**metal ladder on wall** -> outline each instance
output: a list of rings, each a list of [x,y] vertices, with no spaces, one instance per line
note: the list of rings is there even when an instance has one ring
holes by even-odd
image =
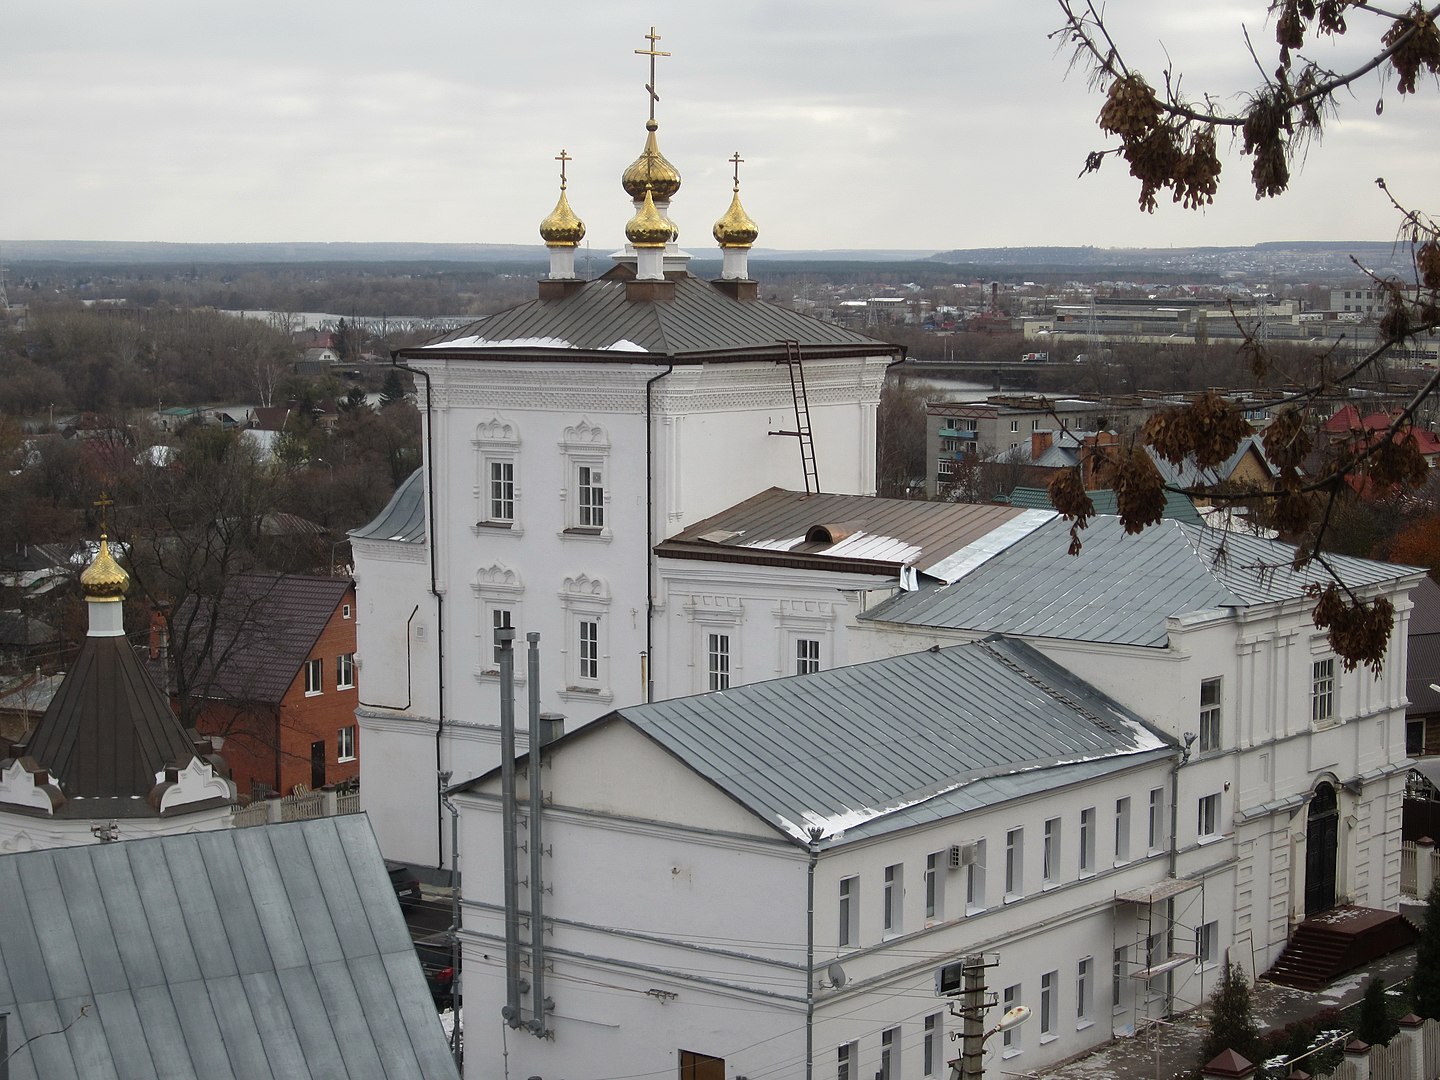
[[[777,362],[787,366],[795,412],[795,430],[770,430],[769,435],[776,435],[796,437],[800,447],[806,494],[819,493],[818,475],[800,345],[797,340],[784,340],[783,344],[786,352],[785,359]]]

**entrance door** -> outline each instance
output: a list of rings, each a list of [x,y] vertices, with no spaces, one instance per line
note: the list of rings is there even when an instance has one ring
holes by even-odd
[[[317,791],[326,784],[326,743],[322,740],[311,743],[311,789]]]
[[[725,1080],[725,1059],[680,1049],[680,1080]]]
[[[1334,786],[1323,782],[1317,788],[1310,802],[1307,827],[1305,895],[1305,912],[1307,916],[1330,909],[1335,904],[1338,839],[1338,804]]]

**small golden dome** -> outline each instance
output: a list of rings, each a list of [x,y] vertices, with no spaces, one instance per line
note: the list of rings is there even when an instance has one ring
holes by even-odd
[[[675,231],[673,226],[657,209],[651,193],[648,189],[644,193],[644,201],[640,210],[626,225],[625,234],[628,241],[637,248],[663,248],[671,239]]]
[[[121,567],[111,554],[106,536],[102,533],[97,556],[81,575],[80,580],[84,594],[88,600],[107,601],[119,601],[128,591],[130,580],[128,573]]]
[[[656,200],[669,201],[681,187],[681,176],[677,169],[659,152],[655,133],[658,127],[656,120],[650,119],[646,124],[648,134],[644,151],[622,174],[622,186],[632,199],[639,200],[648,190]]]
[[[746,213],[739,199],[737,183],[729,209],[713,226],[713,236],[722,248],[750,248],[758,237],[758,229],[755,223]]]
[[[554,210],[541,223],[539,229],[541,237],[549,247],[576,247],[585,236],[586,230],[584,222],[574,213],[569,204],[563,184]]]

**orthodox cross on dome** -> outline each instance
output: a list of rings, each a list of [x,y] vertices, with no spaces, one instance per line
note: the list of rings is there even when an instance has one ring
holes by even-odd
[[[108,508],[113,505],[114,501],[107,493],[102,491],[100,497],[92,503],[100,509],[101,524],[101,533],[103,539],[108,533]]]
[[[737,191],[739,186],[738,177],[739,165],[746,161],[740,155],[738,149],[730,160],[734,167],[733,173],[734,185],[734,190]]]
[[[567,187],[566,170],[566,163],[573,159],[563,147],[560,153],[554,160],[560,161],[560,175],[561,189],[563,190]]]
[[[650,48],[633,50],[638,55],[645,55],[649,57],[649,81],[645,87],[649,96],[649,119],[654,122],[655,116],[655,104],[660,99],[655,89],[656,77],[656,66],[655,62],[657,57],[668,57],[672,54],[667,51],[660,51],[655,48],[657,42],[662,39],[653,26],[645,37],[650,41]]]

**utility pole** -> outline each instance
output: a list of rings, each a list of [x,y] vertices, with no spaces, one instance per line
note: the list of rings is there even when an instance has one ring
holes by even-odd
[[[963,1018],[961,1058],[950,1061],[949,1080],[983,1080],[983,1045],[991,1035],[1017,1027],[1030,1018],[1031,1010],[1023,1005],[1018,1005],[1006,1012],[997,1025],[986,1031],[984,1025],[985,1013],[997,1004],[996,995],[985,986],[985,968],[998,966],[998,959],[988,963],[983,954],[971,954],[962,959],[961,1004],[951,1004],[950,1012]]]

